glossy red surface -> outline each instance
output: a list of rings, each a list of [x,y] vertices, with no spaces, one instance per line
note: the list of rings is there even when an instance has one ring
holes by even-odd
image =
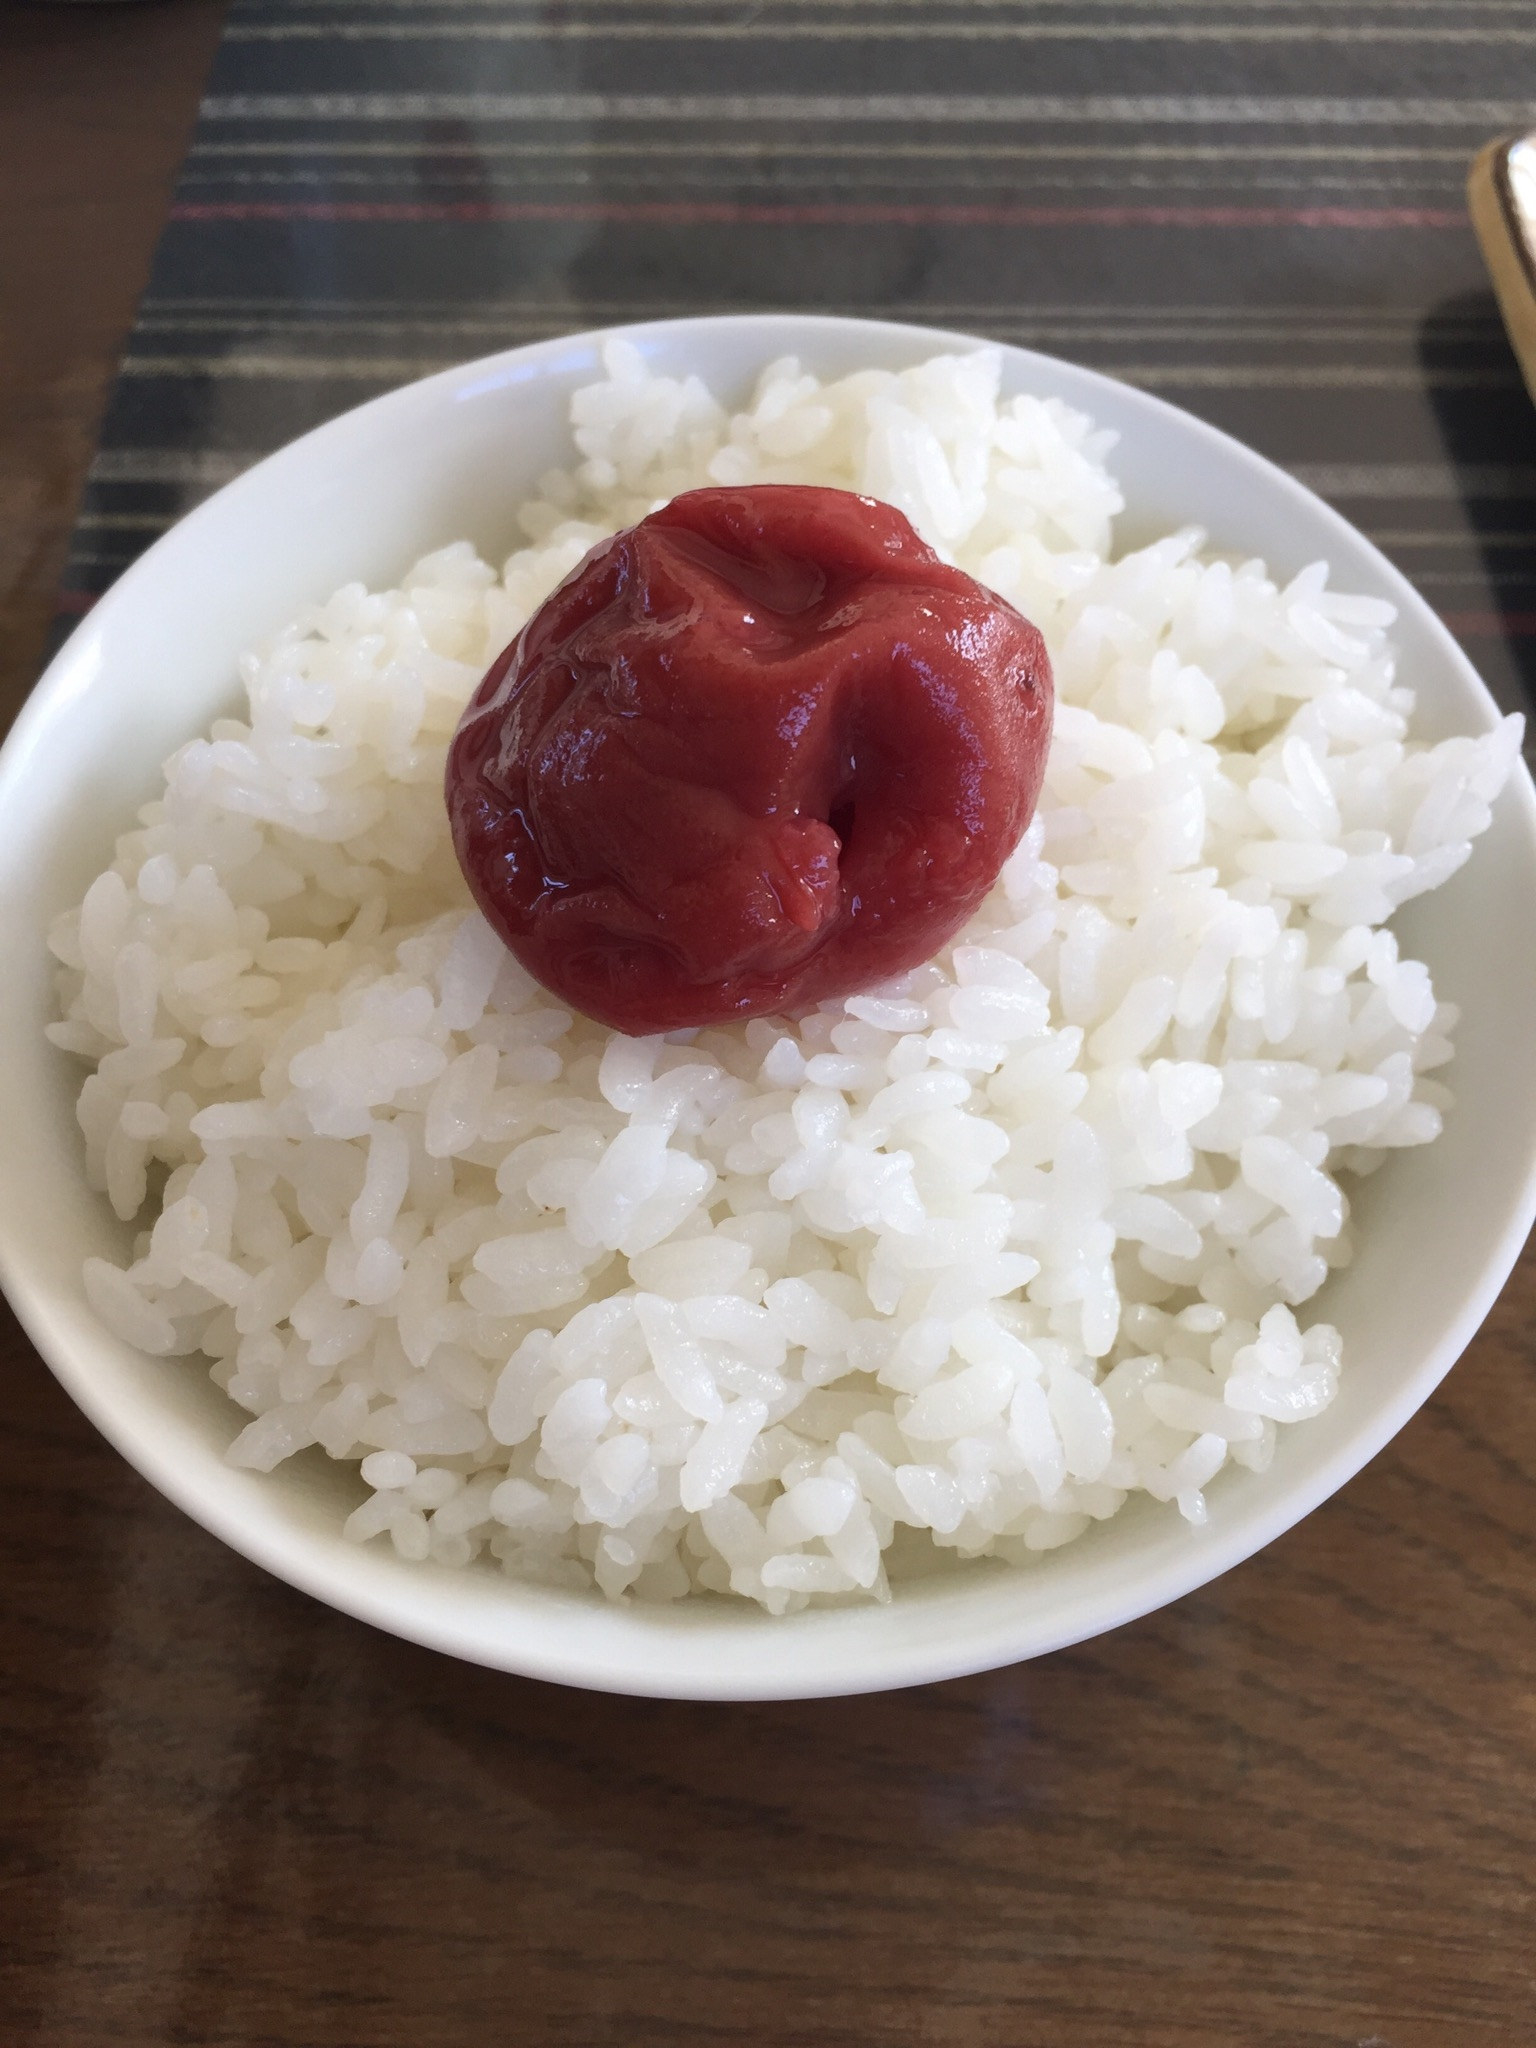
[[[637,1035],[766,1014],[872,986],[930,957],[979,904],[1035,809],[1049,738],[1053,686],[1039,632],[1006,602],[939,558],[895,509],[845,492],[775,485],[688,492],[592,553],[492,667],[461,722],[448,757],[447,795],[457,854],[481,909],[524,965],[556,994],[603,1022]]]

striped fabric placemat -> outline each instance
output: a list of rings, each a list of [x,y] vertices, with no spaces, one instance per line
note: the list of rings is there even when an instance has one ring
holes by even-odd
[[[412,377],[537,336],[663,314],[763,308],[853,312],[963,329],[1073,358],[1152,390],[1250,442],[1328,497],[1392,555],[1447,619],[1510,708],[1536,693],[1536,419],[1504,336],[1463,207],[1469,157],[1492,132],[1536,125],[1536,10],[1523,0],[519,0],[236,0],[93,467],[61,603],[78,614],[172,519],[259,456],[334,413]]]

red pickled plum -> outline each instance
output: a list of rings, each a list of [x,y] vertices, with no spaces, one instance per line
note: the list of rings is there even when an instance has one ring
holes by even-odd
[[[871,987],[931,957],[979,905],[1032,815],[1043,776],[1053,704],[1049,663],[1039,632],[1009,604],[939,558],[896,509],[844,491],[764,485],[688,492],[594,550],[491,667],[463,716],[448,753],[446,792],[455,849],[477,904],[522,965],[560,998],[620,1032],[644,1034],[776,1013]]]

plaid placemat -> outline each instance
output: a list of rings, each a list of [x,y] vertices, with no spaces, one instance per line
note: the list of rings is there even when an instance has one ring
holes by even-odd
[[[1059,353],[1152,389],[1255,445],[1330,498],[1399,562],[1461,637],[1505,704],[1536,698],[1536,420],[1501,329],[1463,206],[1464,168],[1489,133],[1536,124],[1536,11],[1524,0],[544,0],[236,0],[93,468],[62,604],[78,614],[167,523],[261,454],[364,398],[450,363],[542,335],[653,315],[758,308],[858,312],[959,328]]]

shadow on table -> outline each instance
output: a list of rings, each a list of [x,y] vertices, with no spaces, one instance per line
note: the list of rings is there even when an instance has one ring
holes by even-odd
[[[1536,410],[1525,388],[1490,289],[1455,294],[1432,307],[1419,327],[1418,350],[1427,395],[1458,493],[1456,507],[1465,528],[1440,559],[1427,563],[1426,591],[1462,639],[1505,709],[1536,711]],[[1466,573],[1468,561],[1479,564],[1480,575]]]
[[[1161,1790],[1128,1797],[1127,1758],[1149,1737],[1172,1756],[1192,1738],[1167,1681],[1224,1660],[1223,1627],[1199,1602],[1068,1656],[920,1691],[813,1703],[719,1707],[585,1695],[460,1664],[337,1615],[270,1579],[193,1527],[119,1462],[41,1374],[24,1382],[18,1464],[39,1471],[70,1512],[41,1515],[9,1630],[10,1840],[29,1865],[10,1928],[38,2028],[7,2039],[95,2043],[94,2022],[114,2014],[123,2043],[449,2043],[479,2039],[488,2013],[521,2000],[543,2029],[506,2038],[629,2048],[746,2036],[766,1996],[794,2040],[904,2043],[914,2013],[973,1993],[1010,2005],[1034,1966],[1065,1966],[1088,1916],[1109,1915],[1152,1967],[1180,1970],[1206,1953],[1210,1933],[1189,1897],[1162,1897],[1150,1873],[1170,1859],[1215,1881],[1234,1844],[1234,1809],[1219,1801],[1190,1829],[1174,1771]],[[1223,1708],[1193,1738],[1225,1775],[1246,1773],[1246,1739]],[[324,1985],[337,2017],[295,2038],[280,2033],[282,2009]],[[814,2009],[826,2015],[811,2037],[792,2029]],[[1125,1893],[1123,1871],[1144,1864],[1149,1878]],[[1112,1868],[1117,1903],[1095,1904]]]

